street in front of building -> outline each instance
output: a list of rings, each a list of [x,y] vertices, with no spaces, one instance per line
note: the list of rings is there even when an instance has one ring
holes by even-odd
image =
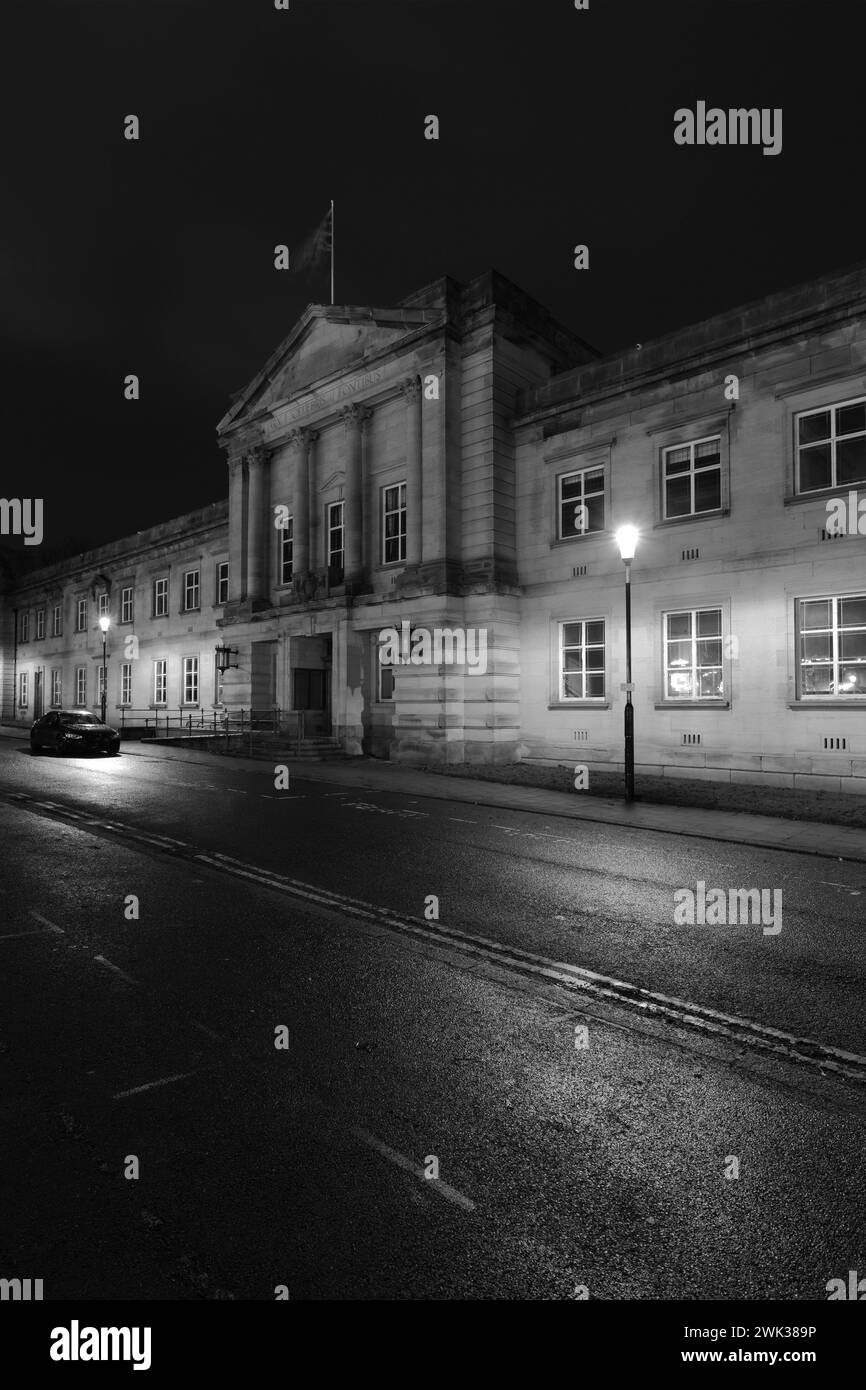
[[[417,787],[372,788],[361,763],[292,768],[288,783],[265,761],[219,759],[187,749],[128,743],[119,758],[35,758],[18,734],[0,739],[4,922],[0,950],[4,1005],[0,1049],[12,1163],[4,1262],[40,1275],[53,1298],[222,1298],[829,1299],[831,1282],[866,1266],[860,1171],[866,1043],[863,1015],[865,860],[799,852],[593,822],[546,810],[470,803],[458,784],[416,773]],[[767,889],[772,915],[713,921],[712,891]],[[703,911],[677,916],[687,891]]]

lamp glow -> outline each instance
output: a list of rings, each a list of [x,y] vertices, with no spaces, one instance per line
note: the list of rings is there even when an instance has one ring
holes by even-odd
[[[630,561],[634,556],[639,533],[635,527],[630,525],[626,525],[619,528],[616,533],[616,540],[623,561]]]

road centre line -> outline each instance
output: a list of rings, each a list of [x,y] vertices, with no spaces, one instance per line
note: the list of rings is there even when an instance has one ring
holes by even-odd
[[[134,1095],[178,1081],[192,1076],[197,1073],[191,1072],[175,1074],[113,1094],[112,1099],[116,1100]]]
[[[272,887],[341,912],[360,917],[390,929],[453,948],[491,963],[548,980],[589,996],[640,1011],[641,1015],[658,1017],[680,1027],[695,1029],[801,1064],[833,1072],[866,1083],[866,1056],[858,1054],[685,1000],[655,992],[579,966],[561,962],[489,939],[397,912],[248,865],[227,855],[216,854],[212,856],[196,855],[198,859],[266,887]]]
[[[298,881],[216,852],[212,855],[197,852],[189,843],[184,848],[191,860],[337,911],[440,946],[446,946],[494,965],[528,974],[596,999],[603,999],[683,1028],[694,1029],[783,1059],[787,1062],[831,1072],[866,1084],[866,1057],[744,1018],[645,989],[620,980],[437,923],[433,923]],[[25,795],[12,794],[6,798],[33,804]],[[132,841],[146,838],[131,830],[124,831]]]
[[[390,1161],[422,1181],[440,1195],[467,1210],[472,1211],[476,1210],[476,1204],[449,1184],[439,1179],[427,1179],[423,1168],[383,1143],[366,1131],[356,1126],[349,1126],[349,1133]]]
[[[102,955],[96,955],[93,959],[118,975],[126,982],[137,987],[140,983],[127,974],[121,969],[109,961]]]
[[[47,929],[60,934],[65,934],[64,929],[52,922],[34,909],[29,909],[30,915]]]

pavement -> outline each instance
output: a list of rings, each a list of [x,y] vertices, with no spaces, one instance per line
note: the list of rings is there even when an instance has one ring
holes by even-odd
[[[286,758],[280,760],[299,778],[372,791],[387,791],[604,824],[820,856],[840,861],[866,862],[866,830],[808,821],[796,821],[748,813],[663,805],[640,801],[629,804],[616,798],[587,797],[553,790],[495,783],[449,775],[445,776],[366,758],[321,762]],[[223,762],[240,769],[259,770],[263,759],[218,755],[175,745],[159,744],[165,758],[208,765]],[[0,724],[0,737],[27,738],[28,727]],[[124,755],[149,752],[154,743],[129,741],[123,744]]]

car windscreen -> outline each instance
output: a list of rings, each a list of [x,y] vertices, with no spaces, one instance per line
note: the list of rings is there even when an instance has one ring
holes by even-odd
[[[63,713],[59,716],[61,724],[65,725],[82,724],[91,724],[99,722],[94,714],[87,712],[74,712],[70,713]]]

